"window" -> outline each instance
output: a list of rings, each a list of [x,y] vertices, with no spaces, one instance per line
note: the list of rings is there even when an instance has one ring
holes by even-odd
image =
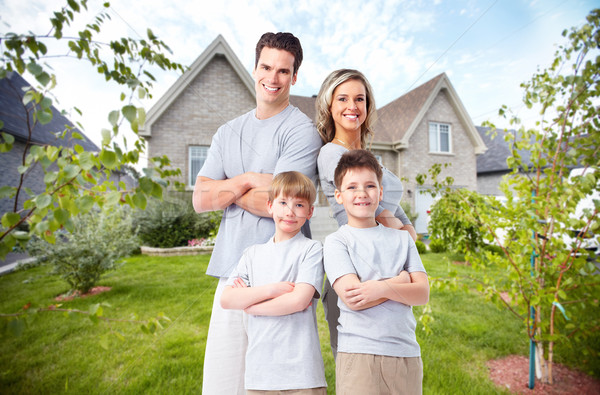
[[[450,153],[451,149],[450,124],[433,123],[433,122],[429,124],[429,138],[430,152]]]
[[[206,159],[208,150],[208,146],[189,146],[189,185],[194,187],[198,173],[202,167]]]

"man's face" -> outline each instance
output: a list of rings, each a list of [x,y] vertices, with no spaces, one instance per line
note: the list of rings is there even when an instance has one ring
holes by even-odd
[[[347,171],[342,180],[340,188],[335,190],[335,197],[337,202],[343,205],[348,217],[348,224],[355,227],[366,227],[375,225],[375,212],[382,197],[383,192],[374,171],[366,168],[354,168]]]
[[[289,103],[290,88],[296,81],[296,74],[293,74],[294,57],[290,52],[268,47],[264,47],[261,52],[259,60],[253,73],[255,81],[255,85],[257,104],[259,108],[264,107],[271,110],[283,110]]]

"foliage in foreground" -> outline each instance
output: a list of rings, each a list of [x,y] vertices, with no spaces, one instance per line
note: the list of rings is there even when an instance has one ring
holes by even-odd
[[[457,211],[446,214],[459,216],[469,230],[471,225],[480,226],[482,242],[495,245],[501,252],[479,247],[474,242],[466,243],[466,259],[484,275],[477,279],[479,290],[505,307],[519,319],[537,348],[536,356],[543,382],[552,384],[552,366],[557,348],[577,350],[583,359],[597,361],[599,349],[590,339],[596,337],[600,328],[600,271],[597,266],[598,257],[585,248],[590,237],[598,239],[600,228],[600,116],[600,57],[598,53],[600,38],[600,8],[588,14],[586,25],[563,32],[569,43],[559,48],[550,67],[534,75],[530,82],[523,84],[525,105],[540,109],[541,118],[531,130],[522,126],[515,131],[505,132],[505,138],[511,149],[507,163],[512,172],[500,185],[507,200],[502,203],[491,197],[472,199],[474,192],[450,192],[449,205]],[[579,175],[569,177],[572,168],[580,168]],[[519,125],[519,118],[511,117],[510,125]],[[500,114],[507,116],[503,107]],[[493,133],[497,130],[490,124]]]
[[[81,214],[72,219],[74,229],[73,233],[64,233],[52,244],[39,239],[31,244],[29,253],[53,266],[53,273],[58,275],[70,285],[70,293],[76,291],[86,293],[95,286],[105,272],[115,269],[119,259],[130,255],[137,249],[139,244],[137,238],[133,233],[131,217],[128,210],[118,207],[112,210],[93,210],[85,214]]]
[[[183,67],[168,58],[169,48],[149,28],[145,39],[122,38],[106,43],[99,38],[106,22],[111,19],[107,11],[110,5],[107,1],[103,5],[104,9],[79,32],[70,32],[69,27],[80,24],[77,18],[87,7],[87,0],[67,0],[66,5],[50,17],[51,31],[39,34],[33,33],[39,26],[25,27],[23,33],[8,33],[0,38],[0,79],[6,78],[13,72],[32,74],[39,85],[25,92],[22,103],[26,119],[21,120],[28,135],[21,161],[12,168],[3,170],[14,172],[19,178],[17,185],[0,186],[0,199],[12,199],[14,211],[2,214],[0,230],[0,258],[4,257],[17,243],[25,244],[28,239],[35,236],[52,243],[56,238],[55,232],[73,231],[72,218],[81,213],[87,213],[94,207],[107,207],[123,204],[144,209],[148,197],[160,198],[170,176],[179,174],[179,169],[169,169],[169,159],[165,157],[150,158],[150,166],[139,179],[138,186],[128,189],[122,182],[117,185],[110,180],[111,172],[137,164],[145,149],[145,140],[137,139],[130,150],[123,135],[122,124],[128,124],[136,136],[145,121],[145,109],[133,102],[150,97],[154,78],[150,71],[151,66],[168,71],[183,71]],[[108,82],[113,82],[123,89],[107,119],[107,128],[101,130],[102,142],[99,152],[86,151],[77,141],[84,138],[79,132],[70,128],[52,131],[58,138],[57,145],[41,145],[36,143],[33,132],[38,125],[47,125],[53,118],[52,91],[59,82],[53,73],[52,60],[58,57],[69,58],[98,72]],[[25,180],[34,167],[43,169],[45,189],[39,194],[24,187]],[[16,137],[3,131],[0,136],[0,155],[12,155]],[[28,231],[21,230],[26,223]],[[3,118],[15,114],[2,114]],[[0,118],[0,130],[4,124]],[[75,139],[73,145],[68,139]],[[23,196],[27,196],[22,206]]]

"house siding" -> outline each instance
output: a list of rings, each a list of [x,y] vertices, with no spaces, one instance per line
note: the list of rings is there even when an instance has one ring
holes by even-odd
[[[408,199],[414,208],[414,192],[417,187],[415,179],[418,174],[425,172],[437,163],[443,164],[450,163],[449,167],[443,169],[437,179],[442,180],[449,176],[454,178],[454,186],[477,190],[476,158],[472,144],[467,132],[460,121],[444,90],[441,90],[412,135],[409,140],[409,148],[400,152],[396,174],[409,179],[404,183],[405,193],[402,200]],[[437,154],[429,152],[429,122],[437,122],[446,123],[451,125],[452,152],[448,154]],[[429,178],[424,187],[431,186]]]
[[[188,155],[188,147],[192,145],[200,145],[209,146],[213,136],[219,127],[228,121],[251,110],[256,105],[255,98],[248,90],[225,57],[217,54],[176,99],[152,126],[152,134],[149,140],[149,157],[166,155],[170,158],[172,167],[181,169],[182,176],[177,180],[187,184],[189,170]]]

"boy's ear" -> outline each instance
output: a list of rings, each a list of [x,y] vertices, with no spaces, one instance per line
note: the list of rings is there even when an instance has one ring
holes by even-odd
[[[306,218],[306,220],[309,220],[312,216],[314,212],[314,206],[311,205],[310,208],[309,212]]]
[[[342,198],[341,193],[336,187],[334,194],[336,200],[338,204],[343,204],[343,200]]]
[[[273,213],[272,206],[273,202],[269,200],[267,200],[267,210],[270,215],[274,214]]]

